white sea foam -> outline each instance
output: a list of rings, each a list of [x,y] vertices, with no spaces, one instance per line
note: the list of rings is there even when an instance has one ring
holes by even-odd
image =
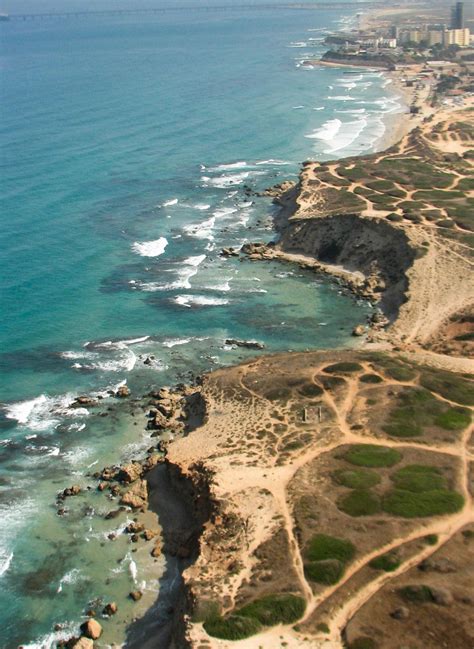
[[[148,340],[149,336],[132,339],[128,339],[121,341],[106,341],[101,343],[93,344],[94,351],[89,351],[83,352],[81,357],[81,352],[75,352],[73,358],[87,362],[76,362],[71,366],[75,369],[83,371],[91,371],[96,370],[109,372],[130,371],[134,368],[137,358],[135,354],[129,347],[129,345],[139,344]],[[104,351],[100,351],[104,349],[109,357],[104,357]],[[110,354],[114,355],[110,359]],[[68,352],[70,358],[70,353]]]
[[[314,107],[313,110],[316,111],[320,111],[325,109],[325,106],[320,106],[318,107]]]
[[[191,208],[196,209],[201,211],[205,211],[207,210],[212,206],[209,204],[195,204],[191,206],[193,207]]]
[[[348,95],[342,95],[340,96],[330,96],[326,97],[330,100],[339,101],[356,101],[356,98],[353,97]]]
[[[165,341],[163,341],[162,345],[168,348],[173,348],[173,347],[182,345],[187,344],[191,342],[191,338],[186,338],[182,339],[172,339]]]
[[[142,256],[149,257],[155,257],[159,256],[163,254],[168,243],[167,239],[164,237],[160,237],[159,239],[150,241],[142,242],[135,242],[132,246],[132,250],[136,253]]]
[[[162,204],[162,207],[167,207],[176,205],[179,201],[178,198],[174,198],[167,201]]]
[[[283,166],[293,164],[289,161],[277,159],[267,159],[269,160],[258,161],[254,164],[259,165],[266,165]]]
[[[293,42],[288,45],[288,47],[293,48],[300,48],[307,47],[307,43],[302,41],[300,42]]]
[[[81,574],[80,569],[74,568],[63,576],[60,581],[56,592],[58,593],[62,592],[64,585],[74,584],[78,582],[79,580],[85,578]]]
[[[200,239],[206,239],[213,240],[213,232],[215,224],[215,216],[213,216],[197,224],[190,224],[183,227],[183,231],[189,236]]]
[[[50,633],[40,637],[36,640],[30,643],[21,645],[22,649],[51,649],[56,646],[59,641],[68,639],[72,637],[80,635],[78,624],[72,621],[69,621],[61,624],[61,629],[55,632]]]
[[[226,279],[228,280],[225,280],[221,283],[215,285],[203,286],[202,288],[209,290],[224,292],[227,292],[231,290],[230,283],[231,279]]]
[[[190,308],[193,306],[215,306],[228,304],[229,300],[226,299],[210,297],[198,295],[181,295],[174,298],[174,302],[179,305]]]
[[[190,266],[197,267],[206,259],[206,255],[202,254],[202,255],[191,256],[185,259],[184,259],[182,263]]]
[[[49,397],[43,394],[35,399],[11,404],[5,408],[5,416],[10,419],[16,420],[20,426],[24,426],[32,430],[41,431],[50,429],[57,425],[63,417],[74,418],[78,418],[86,416],[90,413],[84,408],[69,408],[75,397],[71,394],[67,394],[55,397]]]
[[[206,254],[187,257],[176,270],[171,269],[166,272],[174,272],[178,275],[178,279],[174,281],[166,283],[161,283],[153,282],[143,283],[139,282],[138,286],[142,291],[153,292],[163,290],[174,290],[183,288],[187,289],[191,288],[190,279],[197,274],[199,265],[206,259]]]
[[[314,139],[318,139],[326,141],[330,141],[334,139],[339,131],[342,125],[342,121],[336,118],[336,119],[329,120],[323,124],[323,126],[313,132],[313,133],[305,135],[306,138]]]
[[[128,345],[140,343],[144,342],[149,339],[150,335],[146,335],[141,337],[132,339],[127,339],[119,341],[117,341],[118,346],[119,345]]]
[[[208,168],[209,171],[214,172],[218,172],[236,169],[245,169],[249,164],[245,161],[236,161],[238,162],[216,165],[218,166]]]
[[[8,553],[3,550],[0,550],[0,577],[4,575],[8,570],[12,562],[14,556],[13,552]]]
[[[218,188],[227,188],[233,185],[238,185],[243,183],[250,175],[249,171],[242,172],[233,174],[224,174],[217,177],[204,176],[203,175],[201,179],[205,186],[212,186]]]

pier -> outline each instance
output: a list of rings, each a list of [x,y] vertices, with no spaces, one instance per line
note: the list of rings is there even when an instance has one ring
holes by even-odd
[[[117,16],[162,14],[196,12],[217,12],[262,11],[289,10],[287,9],[312,11],[323,10],[329,10],[340,11],[346,9],[351,12],[355,9],[365,10],[374,8],[378,6],[383,6],[383,2],[368,1],[355,2],[311,2],[280,4],[248,4],[204,6],[161,7],[116,9],[110,10],[54,12],[16,14],[4,15],[2,21],[24,21],[66,19],[81,19],[99,17],[113,17]]]

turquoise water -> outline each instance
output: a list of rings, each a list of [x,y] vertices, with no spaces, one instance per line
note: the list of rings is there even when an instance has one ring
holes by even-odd
[[[131,457],[150,444],[141,410],[136,407],[136,427],[130,414],[135,406],[104,398],[105,417],[67,408],[76,394],[106,390],[126,380],[136,396],[149,387],[189,379],[191,374],[243,359],[249,352],[225,347],[225,338],[259,340],[268,351],[349,345],[351,327],[365,319],[370,306],[353,300],[336,286],[290,266],[221,259],[218,254],[221,247],[271,237],[271,202],[252,193],[297,175],[300,161],[310,157],[326,159],[373,150],[381,144],[386,114],[402,109],[381,74],[303,66],[302,60],[322,52],[323,31],[350,24],[351,16],[283,9],[271,10],[180,12],[156,16],[1,24],[2,114],[0,129],[2,160],[0,379],[0,506],[4,524],[0,533],[0,608],[3,617],[1,646],[54,646],[53,624],[61,622],[74,629],[91,600],[99,598],[119,600],[120,614],[105,626],[104,644],[124,641],[126,626],[137,612],[121,601],[137,583],[145,588],[144,605],[153,603],[162,564],[151,567],[147,553],[132,554],[124,536],[102,551],[107,533],[126,521],[103,521],[108,505],[95,493],[79,497],[66,518],[56,517],[55,493],[72,483],[93,485],[84,472]]]

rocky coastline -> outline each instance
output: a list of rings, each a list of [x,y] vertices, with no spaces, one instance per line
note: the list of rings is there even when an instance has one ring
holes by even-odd
[[[210,610],[219,599],[221,611],[227,612],[247,601],[256,582],[273,583],[274,575],[267,558],[268,546],[252,545],[251,527],[257,510],[281,517],[275,506],[276,493],[262,487],[253,491],[254,471],[266,478],[266,470],[277,479],[277,467],[298,465],[298,446],[278,446],[277,463],[270,471],[269,456],[261,455],[261,465],[255,464],[244,434],[237,442],[243,446],[236,449],[228,431],[235,431],[235,418],[244,420],[253,409],[258,420],[260,404],[253,386],[241,393],[240,380],[259,366],[261,373],[255,375],[255,385],[271,372],[272,357],[261,357],[258,361],[198,378],[195,385],[152,390],[140,400],[152,444],[144,457],[120,466],[110,466],[89,476],[96,489],[112,502],[107,518],[119,516],[124,510],[132,513],[135,519],[124,531],[133,543],[148,543],[153,558],[165,554],[182,581],[163,627],[159,629],[161,646],[186,647],[210,646],[201,623],[218,614]],[[270,243],[247,243],[239,250],[228,248],[220,251],[225,258],[238,256],[251,262],[275,260],[298,264],[302,268],[327,275],[378,308],[370,322],[355,328],[354,335],[364,338],[365,350],[380,349],[417,353],[445,322],[462,311],[464,327],[471,312],[465,303],[468,289],[459,253],[447,259],[437,234],[427,221],[424,226],[408,211],[396,219],[386,218],[395,212],[367,205],[356,211],[334,208],[342,194],[348,200],[347,188],[358,189],[358,182],[341,175],[338,161],[325,164],[304,162],[298,183],[284,183],[266,192],[280,208],[275,220],[277,239]],[[317,356],[312,362],[356,365],[375,376],[402,362],[391,357],[353,356],[352,351]],[[431,136],[431,126],[427,124],[425,131],[412,132],[401,144],[383,153],[345,161],[349,171],[362,163],[379,164],[385,155],[397,157],[423,145]],[[97,611],[89,610],[79,636],[63,643],[64,648],[89,649],[102,634]],[[278,538],[278,552],[288,551],[301,541],[286,521],[285,530],[274,521],[266,521]],[[134,624],[127,647],[146,649],[157,640],[143,636],[147,626],[139,619]],[[303,429],[308,422],[324,423],[324,406],[302,406],[297,418]],[[79,485],[71,485],[58,493],[57,515],[67,515],[67,501],[80,493]],[[169,511],[161,511],[166,490],[180,502],[183,514],[177,525]],[[284,379],[277,394],[264,393],[269,401],[281,399],[289,386],[303,384],[303,378]],[[286,631],[290,647],[325,646],[324,641],[312,636],[312,645]],[[316,386],[300,393],[310,399],[336,385],[319,378]],[[232,483],[242,466],[249,470],[242,475],[245,502],[235,496],[236,485]],[[261,567],[257,582],[245,560],[251,548]],[[139,518],[148,511],[158,513],[162,533]],[[228,339],[227,345],[260,350],[259,342]],[[98,402],[82,395],[71,406],[94,408]],[[291,579],[302,582],[299,596],[304,593],[306,583],[296,562]],[[285,355],[272,367],[277,376],[291,360],[291,355]],[[121,602],[106,602],[101,615],[111,617]],[[131,397],[127,387],[120,388],[114,396],[123,400]],[[305,355],[295,355],[299,373],[304,371]],[[225,414],[228,403],[238,412],[232,420]],[[273,423],[274,430],[279,434],[289,424]],[[292,590],[280,575],[279,590]],[[427,304],[433,305],[437,313],[428,318]],[[139,601],[140,591],[130,592],[133,601]],[[241,579],[233,592],[227,585],[236,583],[236,575]],[[430,293],[423,278],[430,272]],[[425,355],[417,357],[424,362],[431,362]],[[340,646],[334,633],[330,640]],[[262,438],[267,434],[263,429],[257,432]],[[272,421],[280,417],[272,411]],[[346,627],[338,623],[337,632]],[[450,369],[449,358],[443,367]]]

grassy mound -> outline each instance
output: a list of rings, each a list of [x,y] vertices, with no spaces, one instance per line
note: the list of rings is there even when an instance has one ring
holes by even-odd
[[[382,428],[386,432],[391,436],[402,437],[415,437],[423,434],[423,427],[432,423],[432,414],[435,409],[439,410],[440,406],[437,400],[428,390],[417,388],[407,388],[398,394],[397,406],[390,411],[388,421]]]
[[[299,596],[288,594],[277,594],[267,596],[253,602],[241,608],[237,612],[238,616],[249,618],[253,618],[263,625],[268,626],[273,626],[281,623],[286,624],[290,624],[296,622],[304,613],[306,606],[305,600]]]
[[[340,561],[336,559],[325,559],[327,560],[317,561],[309,563],[304,566],[305,573],[308,579],[314,582],[326,585],[332,585],[338,582],[344,574],[344,564]]]
[[[203,626],[206,632],[211,636],[227,640],[239,640],[247,638],[260,632],[262,626],[259,621],[254,618],[248,617],[242,617],[238,615],[231,615],[224,617],[213,617],[206,621]]]
[[[355,552],[355,547],[350,541],[322,534],[313,536],[305,553],[307,561],[304,566],[305,572],[309,580],[322,584],[327,585],[335,584],[340,580],[344,573],[346,563],[353,559]]]
[[[415,378],[416,372],[413,368],[395,359],[382,357],[380,355],[377,359],[388,377],[400,382],[409,381]]]
[[[351,373],[359,371],[363,369],[361,365],[357,363],[353,362],[340,362],[328,366],[324,368],[324,372],[332,374],[333,373]]]
[[[380,501],[378,497],[367,489],[356,489],[338,501],[337,505],[340,510],[353,517],[366,516],[372,515],[380,511]]]
[[[464,502],[462,495],[454,491],[443,489],[436,489],[428,491],[416,492],[400,489],[395,489],[384,496],[382,503],[383,510],[390,514],[406,518],[424,517],[454,513],[462,509]]]
[[[446,480],[441,474],[440,470],[436,467],[425,465],[409,465],[397,471],[391,478],[395,484],[396,488],[417,493],[445,488],[446,484]]]
[[[471,420],[471,414],[468,409],[458,406],[452,407],[436,398],[430,391],[423,388],[413,388],[409,387],[399,393],[396,406],[390,411],[387,423],[381,428],[390,435],[398,437],[415,437],[423,434],[425,427],[435,426],[448,430],[461,430],[467,427]]]
[[[451,407],[436,417],[434,423],[440,427],[447,430],[464,430],[471,422],[471,413],[468,409],[460,407]]]
[[[389,552],[373,559],[369,562],[369,566],[374,569],[383,571],[387,572],[391,572],[395,570],[400,566],[401,562],[397,554],[393,552]]]
[[[343,470],[340,470],[334,473],[334,478],[337,483],[352,489],[367,489],[379,483],[381,479],[379,475],[375,472],[367,469],[347,469]]]
[[[443,371],[433,371],[425,370],[419,379],[422,386],[438,394],[451,401],[464,405],[474,405],[474,383],[466,378]]]
[[[306,383],[298,388],[298,392],[303,396],[308,397],[317,397],[323,394],[324,390],[318,385],[313,383]]]
[[[349,649],[377,649],[377,643],[371,638],[366,636],[362,636],[357,638],[350,644]]]
[[[433,597],[431,589],[425,585],[409,585],[402,588],[398,591],[401,597],[407,601],[420,603],[425,602],[433,602]]]
[[[364,383],[373,384],[378,384],[383,382],[383,378],[376,374],[365,374],[360,377],[360,381]]]
[[[355,547],[350,541],[336,537],[322,534],[318,534],[312,537],[306,552],[306,557],[311,561],[316,561],[328,559],[337,559],[344,563],[348,562],[354,557],[355,551]]]
[[[273,626],[281,623],[288,624],[296,622],[304,613],[306,606],[304,599],[295,595],[287,594],[278,594],[267,596],[254,601],[231,614],[223,617],[213,613],[204,623],[204,629],[210,636],[228,640],[238,640],[247,638],[260,632],[263,626]]]
[[[358,444],[350,447],[343,456],[345,460],[354,465],[368,467],[390,467],[401,461],[402,455],[397,450],[386,447],[367,444]]]

